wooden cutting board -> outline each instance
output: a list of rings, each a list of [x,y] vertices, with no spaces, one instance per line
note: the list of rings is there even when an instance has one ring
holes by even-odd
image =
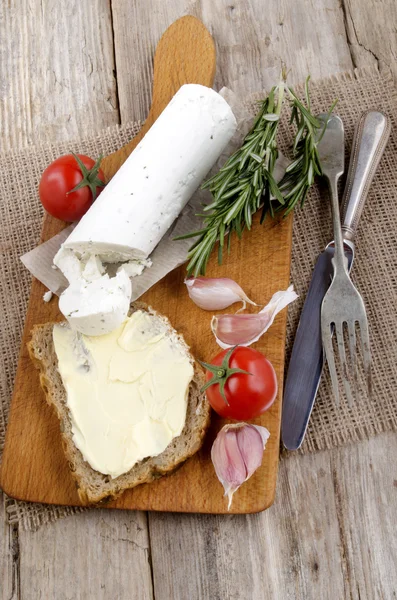
[[[56,299],[47,304],[41,299],[46,288],[34,279],[27,313],[0,475],[0,485],[9,496],[22,500],[65,505],[81,505],[69,468],[61,447],[58,421],[47,404],[39,384],[38,374],[29,358],[26,347],[33,324],[61,319]],[[102,166],[108,180],[115,173],[183,83],[197,83],[212,87],[215,71],[215,49],[213,40],[203,24],[194,17],[188,16],[178,20],[164,33],[157,47],[154,62],[153,105],[141,132],[126,146],[103,160]],[[210,458],[210,449],[217,432],[225,422],[213,413],[212,423],[202,450],[171,475],[125,492],[119,499],[106,505],[111,508],[213,513],[227,513],[227,503],[221,485],[216,478]],[[233,240],[231,252],[222,266],[217,265],[215,254],[210,262],[207,274],[211,276],[226,276],[236,280],[253,300],[260,304],[267,302],[273,293],[289,286],[292,219],[279,222],[268,222],[262,227],[256,219],[253,230],[244,234],[241,241]],[[279,441],[286,327],[286,310],[276,317],[273,327],[254,347],[266,354],[276,369],[280,391],[272,408],[254,422],[269,428],[270,434],[262,465],[254,475],[234,496],[231,513],[248,513],[262,511],[272,504],[274,498],[279,455]],[[196,358],[208,361],[219,351],[210,329],[211,314],[196,307],[188,297],[184,284],[185,270],[183,266],[168,275],[141,298],[169,318],[174,327],[183,334]],[[40,241],[45,241],[60,231],[66,224],[46,216]]]

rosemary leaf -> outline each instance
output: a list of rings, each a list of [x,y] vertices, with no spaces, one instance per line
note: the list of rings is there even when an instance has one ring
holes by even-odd
[[[286,216],[298,205],[302,206],[315,176],[323,174],[317,148],[322,135],[320,122],[311,112],[311,106],[309,85],[310,77],[306,78],[303,103],[297,96],[293,89],[285,84],[286,74],[284,70],[280,83],[272,88],[268,96],[259,103],[259,110],[251,129],[245,137],[240,148],[231,155],[222,168],[202,185],[202,189],[208,189],[212,195],[213,201],[203,207],[203,229],[181,236],[175,239],[198,238],[188,252],[189,263],[187,267],[188,275],[196,275],[204,274],[210,256],[218,240],[218,262],[222,262],[225,240],[227,235],[227,251],[229,252],[233,232],[240,238],[244,228],[251,229],[253,214],[262,207],[261,223],[269,213],[273,219],[280,210]],[[278,127],[283,107],[285,92],[287,92],[291,107],[290,124],[296,127],[292,152],[292,161],[280,183],[276,183],[273,174],[278,155],[277,142]],[[328,114],[331,114],[336,103],[332,104]]]

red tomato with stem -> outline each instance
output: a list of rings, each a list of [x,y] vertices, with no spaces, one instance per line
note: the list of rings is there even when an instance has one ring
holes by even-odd
[[[87,211],[96,198],[101,192],[105,184],[104,174],[100,168],[101,157],[96,161],[85,155],[68,154],[53,161],[45,170],[42,175],[39,186],[39,193],[40,199],[46,211],[53,216],[64,221],[72,222],[80,219]]]
[[[214,410],[223,417],[238,420],[250,420],[266,411],[273,403],[277,395],[278,385],[275,371],[269,360],[260,352],[249,347],[237,346],[228,350],[224,350],[214,357],[211,363],[200,363],[207,369],[205,389],[209,402]]]

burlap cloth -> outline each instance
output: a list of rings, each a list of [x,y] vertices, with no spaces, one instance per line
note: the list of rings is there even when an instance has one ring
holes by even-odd
[[[371,189],[359,228],[353,278],[364,298],[370,323],[374,366],[373,371],[374,395],[370,402],[364,390],[358,402],[350,409],[344,400],[338,408],[334,403],[327,374],[323,377],[302,451],[312,452],[367,438],[382,432],[397,429],[397,269],[397,205],[396,198],[397,176],[397,130],[395,120],[397,113],[397,95],[390,76],[382,76],[376,71],[361,71],[341,75],[312,85],[313,112],[324,112],[335,98],[339,99],[337,110],[345,125],[347,153],[350,149],[355,124],[361,112],[371,108],[381,110],[390,116],[393,126],[392,135]],[[86,153],[94,157],[102,153],[106,155],[123,145],[139,130],[139,124],[130,124],[122,127],[113,127],[88,140],[51,144],[10,153],[0,158],[0,207],[2,218],[0,280],[0,310],[2,366],[0,380],[0,453],[3,447],[9,406],[31,281],[31,277],[18,258],[38,243],[43,214],[36,192],[41,173],[51,160],[72,150]],[[294,219],[291,278],[301,298],[291,306],[288,315],[287,357],[290,352],[298,320],[316,258],[332,235],[330,208],[324,188],[315,186],[303,210],[297,210]],[[19,522],[24,528],[35,529],[42,524],[83,509],[66,508],[19,502],[9,499],[7,511],[11,522]]]

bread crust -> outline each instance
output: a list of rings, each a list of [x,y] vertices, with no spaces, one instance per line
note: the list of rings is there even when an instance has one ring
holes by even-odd
[[[66,393],[57,366],[57,359],[52,338],[53,322],[34,326],[31,333],[31,339],[27,345],[30,357],[39,372],[40,382],[47,402],[54,410],[60,422],[62,444],[72,475],[76,482],[80,500],[84,505],[94,504],[98,505],[115,499],[127,489],[146,483],[170,473],[200,449],[210,422],[210,407],[205,394],[201,390],[204,383],[204,376],[191,354],[187,345],[182,336],[173,329],[167,318],[141,303],[133,303],[130,314],[136,310],[143,309],[161,319],[167,326],[170,333],[185,349],[194,368],[194,376],[190,386],[186,419],[184,428],[180,436],[174,438],[164,452],[156,457],[149,457],[137,463],[128,472],[113,479],[96,471],[84,460],[83,456],[74,443],[72,437],[72,428],[69,411],[66,402]]]

